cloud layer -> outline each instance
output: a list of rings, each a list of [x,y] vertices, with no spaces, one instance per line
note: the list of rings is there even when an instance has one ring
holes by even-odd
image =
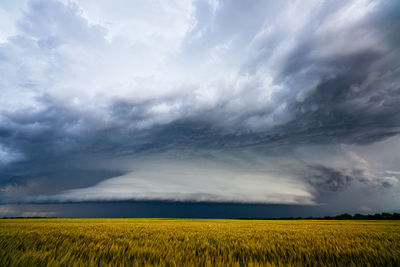
[[[6,27],[0,36],[0,180],[2,201],[72,201],[126,199],[245,202],[294,204],[312,204],[334,200],[358,182],[379,194],[385,189],[389,200],[380,200],[383,205],[399,208],[390,195],[397,190],[399,171],[392,163],[380,159],[368,160],[368,149],[376,143],[378,153],[395,157],[395,152],[384,153],[387,138],[397,144],[400,125],[400,40],[397,36],[400,31],[400,4],[396,1],[254,1],[246,4],[234,1],[118,1],[111,7],[109,1],[42,1],[35,0],[3,4],[0,8],[13,11],[4,19]],[[212,160],[223,163],[210,167]]]

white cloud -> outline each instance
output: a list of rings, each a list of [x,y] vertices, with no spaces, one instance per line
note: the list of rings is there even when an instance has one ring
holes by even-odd
[[[16,21],[22,14],[25,11],[28,0],[4,0],[0,2],[0,44],[7,41],[8,38],[15,35],[17,31]]]
[[[312,193],[313,189],[306,183],[289,175],[278,175],[273,172],[266,172],[259,169],[254,170],[235,168],[222,164],[217,166],[211,161],[203,160],[194,162],[182,161],[164,161],[146,162],[138,164],[134,171],[121,176],[105,180],[91,187],[69,190],[61,194],[50,196],[41,196],[29,199],[35,201],[90,201],[113,200],[154,200],[187,201],[228,202],[286,204],[295,204],[310,205],[315,204]]]
[[[385,173],[390,174],[396,175],[400,175],[400,171],[392,171],[389,170],[385,171]]]

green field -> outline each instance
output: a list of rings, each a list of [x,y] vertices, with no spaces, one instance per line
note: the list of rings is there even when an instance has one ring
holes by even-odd
[[[151,265],[162,266],[295,266],[400,266],[400,221],[326,221],[309,220],[305,221],[261,220],[201,220],[179,219],[0,219],[0,266],[147,266]]]

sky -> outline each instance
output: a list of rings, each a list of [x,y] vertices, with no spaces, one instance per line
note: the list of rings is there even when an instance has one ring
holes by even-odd
[[[0,5],[0,216],[111,217],[200,217],[219,218],[335,215],[344,212],[355,213],[400,212],[400,2],[396,0],[217,1],[107,0],[1,0]]]

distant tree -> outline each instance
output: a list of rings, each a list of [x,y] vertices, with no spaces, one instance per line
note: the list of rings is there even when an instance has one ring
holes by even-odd
[[[381,220],[383,218],[381,214],[377,213],[373,215],[372,214],[372,219],[377,220]]]
[[[341,214],[337,216],[335,216],[335,219],[342,220],[350,220],[354,217],[352,215],[347,213],[342,213],[344,214]]]
[[[247,217],[241,218],[239,219],[250,220],[262,219],[267,220],[308,220],[316,219],[329,220],[400,220],[400,214],[398,213],[384,213],[368,214],[366,215],[358,213],[353,216],[352,215],[347,213],[345,213],[335,216],[313,217],[289,217],[271,218],[267,218]]]
[[[368,216],[366,215],[360,214],[358,213],[354,215],[353,218],[353,219],[360,220],[367,219]]]

